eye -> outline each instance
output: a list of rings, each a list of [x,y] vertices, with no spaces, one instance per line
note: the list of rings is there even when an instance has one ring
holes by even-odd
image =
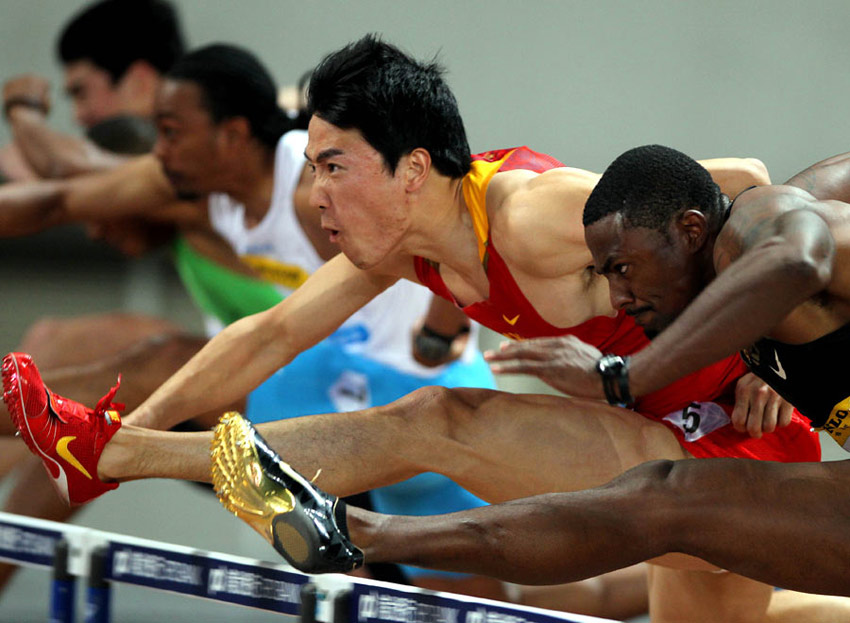
[[[338,165],[334,163],[329,163],[328,162],[327,167],[329,173],[333,173],[339,170],[340,169],[339,165]]]
[[[307,163],[307,166],[311,173],[314,178],[316,173],[316,168],[314,164],[310,163]]]
[[[159,134],[162,138],[167,139],[173,139],[177,134],[177,128],[173,126],[165,124],[159,124],[158,129]]]
[[[622,264],[617,264],[613,267],[613,271],[617,274],[621,276],[623,276],[627,273],[629,265],[624,263]]]

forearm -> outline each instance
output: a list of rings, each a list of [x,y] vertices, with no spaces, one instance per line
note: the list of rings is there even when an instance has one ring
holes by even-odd
[[[714,181],[720,188],[723,193],[732,198],[736,197],[738,194],[749,187],[767,185],[771,183],[770,177],[767,169],[763,162],[754,158],[719,158],[699,161],[702,166],[708,170]]]
[[[453,360],[461,356],[468,342],[469,330],[470,323],[468,317],[454,305],[441,297],[433,296],[428,310],[418,330],[414,335],[413,346],[413,357],[421,364],[427,366],[437,366]]]
[[[29,164],[42,178],[63,178],[105,170],[120,164],[124,159],[105,152],[86,139],[55,131],[47,125],[45,117],[41,111],[26,107],[16,107],[11,109],[8,119],[15,142]]]
[[[679,317],[643,350],[632,356],[629,371],[630,390],[633,396],[641,396],[664,387],[673,381],[749,346],[769,332],[796,307],[824,287],[815,266],[785,253],[786,249],[776,246],[764,246],[747,254],[716,278],[682,313]]]
[[[430,305],[424,320],[424,325],[433,330],[444,335],[455,335],[465,328],[469,327],[469,318],[459,309],[455,305],[444,299],[435,295],[432,298]]]
[[[0,188],[0,237],[8,237],[26,235],[36,233],[65,222],[64,199],[64,187],[61,182],[36,181],[5,185]]]
[[[243,398],[279,368],[288,363],[298,353],[292,348],[287,346],[288,340],[269,325],[267,312],[241,319],[229,326],[211,340],[189,361],[164,383],[127,418],[132,424],[157,429],[168,429],[199,414],[221,408]]]

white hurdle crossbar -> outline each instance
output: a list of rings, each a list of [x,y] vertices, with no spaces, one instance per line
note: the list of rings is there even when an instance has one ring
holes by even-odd
[[[65,524],[0,512],[0,560],[26,565],[54,569],[58,561],[67,576],[89,579],[86,623],[110,623],[108,585],[114,582],[148,587],[216,601],[298,616],[305,623],[600,623],[603,619],[527,607],[334,574],[312,576],[298,572],[289,566]],[[58,596],[55,579],[52,601],[60,600],[51,609],[51,623],[65,623],[73,620],[73,593]],[[67,543],[67,564],[55,553]]]

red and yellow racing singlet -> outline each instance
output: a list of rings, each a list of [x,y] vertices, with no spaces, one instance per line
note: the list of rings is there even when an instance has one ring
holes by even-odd
[[[524,147],[474,154],[471,170],[463,180],[464,197],[471,216],[478,244],[479,255],[490,284],[488,299],[460,307],[440,276],[439,265],[422,257],[416,257],[414,263],[418,279],[436,294],[458,305],[468,317],[497,332],[514,339],[573,335],[605,352],[626,356],[641,350],[648,344],[648,339],[633,318],[620,311],[615,317],[596,317],[573,327],[555,327],[544,320],[524,295],[494,245],[490,233],[485,195],[490,181],[497,172],[522,169],[539,173],[565,165],[553,158]],[[752,439],[727,425],[699,439],[685,443],[685,434],[679,425],[671,424],[669,415],[689,409],[692,403],[716,402],[729,412],[734,404],[734,389],[736,381],[747,372],[747,367],[737,354],[680,379],[665,388],[637,399],[635,409],[646,417],[666,423],[694,456],[738,456],[776,460],[819,460],[819,446],[802,418],[796,416],[793,425],[760,439]]]

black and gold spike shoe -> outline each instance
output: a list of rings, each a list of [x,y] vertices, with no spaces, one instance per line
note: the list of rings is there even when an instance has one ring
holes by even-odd
[[[344,502],[322,491],[284,462],[267,444],[253,426],[238,413],[229,411],[221,417],[215,429],[211,448],[212,478],[217,495],[223,506],[256,530],[295,568],[306,573],[348,572],[363,565],[363,554],[348,538]]]

